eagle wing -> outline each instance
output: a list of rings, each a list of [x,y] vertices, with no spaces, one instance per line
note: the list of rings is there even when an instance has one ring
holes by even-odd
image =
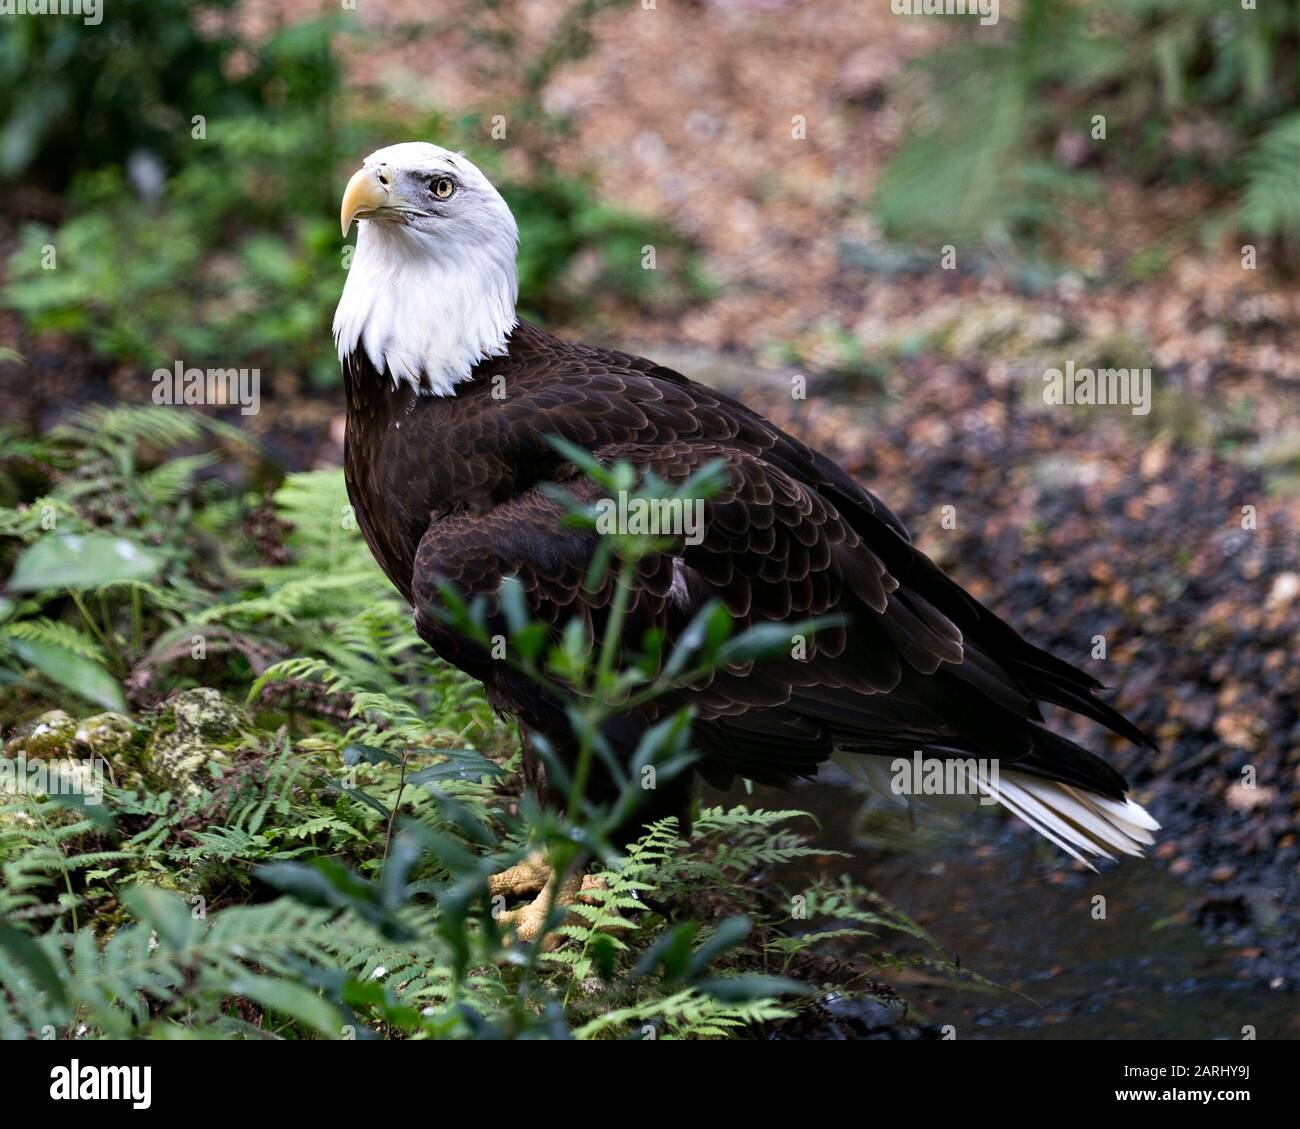
[[[922,749],[939,756],[989,756],[1043,778],[1081,786],[1118,801],[1126,788],[1122,777],[1097,757],[1043,727],[1039,701],[1061,704],[1143,744],[1150,739],[1095,695],[1097,681],[1029,643],[960,588],[912,545],[899,518],[831,462],[741,405],[638,357],[580,346],[549,347],[550,338],[501,362],[508,395],[492,412],[464,412],[445,449],[473,451],[478,466],[510,467],[514,489],[490,503],[436,517],[416,550],[412,589],[421,633],[445,657],[496,686],[507,704],[560,720],[559,707],[446,627],[436,610],[444,581],[466,596],[494,594],[504,576],[518,577],[533,615],[558,629],[577,615],[599,639],[612,599],[614,576],[590,591],[583,584],[598,537],[563,524],[564,507],[547,489],[557,482],[581,502],[595,503],[602,491],[557,456],[545,437],[555,434],[584,448],[605,466],[624,461],[673,485],[714,461],[726,471],[723,488],[705,503],[699,544],[682,540],[641,562],[630,595],[625,641],[634,646],[652,629],[671,645],[709,600],[721,601],[740,628],[834,614],[846,622],[817,632],[786,656],[727,667],[679,692],[696,710],[706,778],[724,780],[731,771],[774,783],[809,774],[835,750],[885,754]]]

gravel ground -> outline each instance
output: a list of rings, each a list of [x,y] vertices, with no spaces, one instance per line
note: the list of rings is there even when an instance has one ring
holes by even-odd
[[[1086,722],[1055,721],[1116,763],[1164,826],[1155,862],[1201,893],[1193,912],[1206,933],[1244,949],[1262,976],[1295,979],[1300,971],[1300,842],[1300,669],[1300,539],[1292,497],[1272,494],[1260,473],[1164,430],[1153,436],[1123,409],[1049,408],[1042,404],[1037,380],[994,383],[981,370],[918,361],[894,377],[908,392],[891,400],[822,383],[821,391],[795,403],[778,384],[756,398],[767,413],[835,455],[903,515],[919,544],[963,584],[1033,640],[1079,665],[1113,688],[1112,701],[1160,741],[1158,755],[1125,746]],[[955,507],[956,529],[946,529],[941,519],[946,506]],[[1255,507],[1255,528],[1243,528],[1243,507]],[[1094,658],[1097,636],[1105,639],[1106,659]]]

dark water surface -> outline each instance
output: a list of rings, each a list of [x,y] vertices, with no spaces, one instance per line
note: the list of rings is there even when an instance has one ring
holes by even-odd
[[[786,794],[762,789],[706,795],[705,802],[808,810],[821,822],[821,829],[807,828],[814,844],[849,852],[853,857],[787,868],[776,875],[777,885],[793,894],[807,874],[844,873],[877,892],[926,928],[946,956],[1002,987],[951,984],[934,977],[881,977],[896,985],[911,1009],[890,1022],[954,1026],[957,1038],[1241,1039],[1248,1025],[1259,1039],[1300,1039],[1300,995],[1280,978],[1266,979],[1251,971],[1251,948],[1212,942],[1196,924],[1208,894],[1176,877],[1155,860],[1128,860],[1094,875],[1061,865],[1055,847],[987,809],[965,817],[923,813],[912,827],[908,815],[884,811],[878,799],[864,810],[862,796],[830,769],[826,777]],[[892,932],[875,944],[876,950],[921,954],[924,947]],[[1105,919],[1094,918],[1094,897],[1105,897]]]

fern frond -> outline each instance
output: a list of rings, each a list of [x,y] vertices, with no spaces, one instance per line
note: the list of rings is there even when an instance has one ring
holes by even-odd
[[[1278,119],[1252,146],[1244,161],[1246,176],[1240,208],[1240,222],[1246,231],[1260,235],[1282,235],[1294,238],[1300,237],[1300,112]]]
[[[106,663],[106,655],[100,643],[87,633],[67,622],[52,620],[45,617],[18,620],[5,625],[0,634],[8,637],[57,646],[83,658],[102,664]]]
[[[734,1003],[724,1003],[693,988],[687,988],[670,995],[610,1011],[578,1028],[573,1034],[580,1039],[592,1039],[619,1029],[639,1029],[643,1038],[688,1039],[732,1037],[740,1028],[792,1017],[795,1013],[776,999],[765,997]]]

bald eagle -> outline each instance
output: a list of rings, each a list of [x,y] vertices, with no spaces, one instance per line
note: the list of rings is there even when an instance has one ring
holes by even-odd
[[[694,707],[695,775],[722,788],[738,776],[779,786],[810,776],[832,756],[872,777],[897,757],[993,761],[1001,770],[979,787],[1076,859],[1141,853],[1159,824],[1126,794],[1126,780],[1103,760],[1042,725],[1041,702],[1089,717],[1137,744],[1155,747],[1149,737],[1096,695],[1097,680],[1024,640],[915,548],[901,520],[836,464],[742,404],[640,356],[562,340],[516,316],[518,227],[505,200],[469,159],[431,144],[404,142],[372,153],[346,186],[340,215],[344,234],[359,220],[356,248],[333,327],[346,385],[345,477],[360,528],[381,569],[414,608],[419,633],[438,655],[483,682],[490,703],[520,721],[526,780],[542,802],[555,801],[533,741],[540,734],[561,757],[573,756],[574,739],[562,704],[505,662],[499,662],[436,614],[444,583],[468,597],[494,595],[507,575],[518,578],[533,616],[558,628],[579,614],[599,640],[615,579],[590,592],[584,586],[597,535],[568,527],[550,484],[561,484],[581,501],[596,503],[601,492],[549,440],[560,436],[608,466],[623,461],[672,484],[716,460],[726,482],[707,502],[700,536],[641,562],[628,603],[632,636],[656,628],[670,645],[707,603],[719,600],[740,627],[836,614],[843,624],[815,634],[807,656],[720,670],[705,683],[684,687],[672,704]],[[639,820],[686,812],[691,793],[684,775],[642,807]],[[619,718],[604,735],[612,749],[629,757],[652,717],[637,712]],[[495,891],[538,889],[546,876],[545,861],[531,860],[500,877]],[[596,775],[588,785],[598,802],[614,783]]]

